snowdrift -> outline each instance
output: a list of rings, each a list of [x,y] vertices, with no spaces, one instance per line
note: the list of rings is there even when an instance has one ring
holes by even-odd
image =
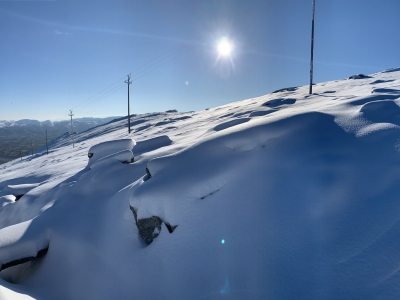
[[[8,163],[1,168],[0,193],[0,299],[213,299],[398,299],[400,295],[400,203],[397,198],[400,193],[400,68],[339,81],[316,84],[312,95],[308,95],[308,87],[286,88],[267,95],[198,112],[182,113],[175,112],[138,115],[132,118],[132,134],[127,133],[125,118],[79,134],[73,149],[67,137],[59,139],[48,155],[39,151],[34,157]],[[24,192],[16,202],[16,194]]]

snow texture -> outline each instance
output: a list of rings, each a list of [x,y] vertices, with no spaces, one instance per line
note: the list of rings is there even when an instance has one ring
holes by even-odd
[[[2,266],[34,257],[43,249],[49,249],[42,258],[10,267],[0,272],[0,299],[324,299],[400,299],[400,203],[397,197],[400,193],[400,68],[358,78],[319,83],[313,86],[314,94],[308,95],[308,86],[282,89],[267,95],[197,112],[172,112],[137,115],[131,118],[132,133],[128,134],[126,117],[75,135],[75,148],[68,134],[52,142],[49,155],[42,149],[32,156],[0,165],[0,262]],[[149,230],[153,242],[147,244],[143,237],[144,230]]]

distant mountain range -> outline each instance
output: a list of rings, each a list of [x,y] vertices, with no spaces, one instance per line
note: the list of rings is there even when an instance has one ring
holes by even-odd
[[[66,133],[71,131],[70,120],[54,121],[47,120],[45,121],[26,119],[16,121],[0,120],[0,164],[20,157],[20,155],[24,156],[30,154],[32,150],[42,147],[46,144],[46,128],[47,130],[48,142]],[[81,132],[86,130],[109,122],[120,117],[108,117],[106,118],[79,118],[73,119],[73,132]]]
[[[48,120],[44,121],[41,121],[29,119],[24,119],[16,121],[0,120],[0,128],[19,126],[38,126],[43,127],[68,128],[70,131],[70,120],[52,121]],[[95,118],[94,118],[87,117],[83,118],[79,118],[73,119],[73,124],[74,128],[81,126],[85,127],[86,126],[91,126],[87,128],[89,128],[103,124],[120,117]]]

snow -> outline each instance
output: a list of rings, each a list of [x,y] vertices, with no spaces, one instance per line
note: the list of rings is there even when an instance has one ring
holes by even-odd
[[[27,295],[25,291],[21,290],[21,288],[13,286],[13,285],[7,282],[3,281],[2,280],[0,287],[0,299],[4,299],[23,300],[32,300],[36,299]]]
[[[0,251],[0,264],[4,265],[5,264],[18,259],[29,257],[34,257],[37,255],[38,251],[47,248],[49,244],[47,234],[38,235],[38,232],[33,228],[36,227],[32,224],[32,220],[24,222],[4,228],[0,232],[0,240],[2,241]]]
[[[110,155],[114,155],[119,152],[120,154],[112,157],[118,160],[130,160],[133,155],[131,151],[136,144],[136,142],[132,139],[122,139],[120,140],[116,140],[103,142],[91,147],[88,152],[89,158],[88,166],[90,166],[97,161],[105,158],[107,159],[111,158]]]
[[[48,246],[48,253],[38,260],[11,267],[0,272],[0,299],[322,299],[398,299],[400,295],[400,203],[397,198],[400,193],[400,67],[353,80],[346,79],[315,84],[314,94],[308,95],[308,86],[282,89],[267,95],[197,112],[180,113],[176,112],[143,114],[131,118],[131,135],[127,131],[127,119],[120,119],[75,135],[75,148],[68,134],[52,142],[49,155],[42,148],[35,155],[0,165],[0,265],[35,255]],[[159,235],[148,246],[139,234],[131,208],[135,210],[138,220],[158,216],[163,222]],[[167,225],[177,227],[171,234],[167,229]],[[15,196],[24,194],[17,202]]]
[[[34,183],[36,184],[29,184],[11,185],[7,185],[1,192],[1,194],[6,195],[16,195],[14,196],[22,195],[26,194],[26,193],[40,185],[39,183]]]
[[[10,203],[13,203],[15,201],[16,197],[12,195],[8,195],[4,196],[1,196],[0,199],[0,206],[2,207]]]

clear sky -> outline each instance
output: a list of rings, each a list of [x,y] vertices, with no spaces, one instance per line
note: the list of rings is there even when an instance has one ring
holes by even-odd
[[[126,75],[132,72],[133,82],[130,86],[131,113],[141,113],[176,109],[180,111],[199,110],[266,94],[280,88],[308,84],[311,28],[311,0],[214,0],[158,0],[103,0],[15,1],[0,0],[0,120],[37,119],[66,119],[71,108],[77,117],[97,117],[127,115],[127,94]],[[400,27],[400,0],[367,1],[363,0],[316,0],[314,82],[342,79],[357,73],[372,73],[400,65],[398,32]],[[229,57],[220,57],[217,48],[218,42],[225,37],[233,44],[233,50]]]

